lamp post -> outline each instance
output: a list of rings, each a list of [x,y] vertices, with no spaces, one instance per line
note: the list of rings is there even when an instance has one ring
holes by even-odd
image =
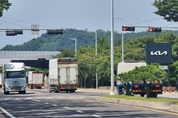
[[[113,6],[114,8],[114,4],[113,0],[111,0],[111,90],[110,95],[115,95],[114,88],[114,48],[113,45],[114,47],[113,42],[114,34],[113,36],[114,28],[114,10]]]
[[[122,32],[122,63],[124,63],[124,42],[123,38],[124,38],[123,34],[123,30]],[[124,20],[121,18],[116,18],[114,19],[118,19],[122,21],[122,27],[124,24]]]
[[[95,51],[97,57],[97,30],[95,33]],[[98,89],[98,84],[97,71],[96,74],[96,89]]]
[[[73,38],[69,38],[67,39],[74,40],[75,40],[75,57],[77,57],[77,39]]]

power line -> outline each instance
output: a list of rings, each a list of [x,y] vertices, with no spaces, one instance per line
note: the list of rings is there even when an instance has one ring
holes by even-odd
[[[23,21],[15,19],[4,17],[2,17],[2,18],[11,20],[19,22],[21,22],[33,25],[33,24],[37,24],[36,23],[32,23],[25,21]],[[53,27],[40,24],[38,25],[51,28],[55,28]]]
[[[143,23],[152,21],[160,19],[163,19],[161,18],[154,18],[156,19],[145,20],[147,21],[142,21],[130,24],[128,25],[133,25]]]
[[[9,22],[2,20],[0,20],[1,21],[14,25],[25,28],[28,28],[20,25],[19,25]]]

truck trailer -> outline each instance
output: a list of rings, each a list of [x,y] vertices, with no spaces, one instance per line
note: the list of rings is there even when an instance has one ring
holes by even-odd
[[[78,63],[76,58],[59,58],[55,59],[50,59],[49,62],[49,92],[58,92],[62,91],[71,92],[75,92],[77,90],[78,86]]]
[[[43,85],[44,81],[44,73],[41,71],[29,71],[28,74],[28,87],[32,89],[34,88],[38,88],[41,89]]]
[[[25,94],[26,92],[26,77],[25,66],[23,62],[10,62],[12,63],[7,63],[3,65],[2,72],[3,86],[4,94],[9,94],[9,92],[17,92]]]

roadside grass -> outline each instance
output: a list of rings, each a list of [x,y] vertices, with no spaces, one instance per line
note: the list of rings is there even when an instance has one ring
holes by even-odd
[[[112,98],[118,99],[131,100],[145,101],[150,102],[166,102],[173,103],[177,105],[178,105],[178,99],[168,98],[149,98],[137,96],[133,96],[119,95],[104,95],[99,97]]]

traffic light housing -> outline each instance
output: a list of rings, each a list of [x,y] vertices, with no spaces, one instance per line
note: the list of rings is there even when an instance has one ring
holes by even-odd
[[[14,31],[16,30],[6,30],[6,36],[16,36],[18,34]]]
[[[11,30],[6,30],[6,36],[16,36],[18,34],[23,34],[23,30],[18,29],[15,29]]]
[[[59,29],[53,30],[54,29],[50,30],[47,30],[47,34],[63,34],[63,29]]]
[[[148,31],[151,32],[161,32],[161,28],[157,27],[149,27]]]
[[[135,31],[135,27],[133,26],[122,26],[122,31]]]

